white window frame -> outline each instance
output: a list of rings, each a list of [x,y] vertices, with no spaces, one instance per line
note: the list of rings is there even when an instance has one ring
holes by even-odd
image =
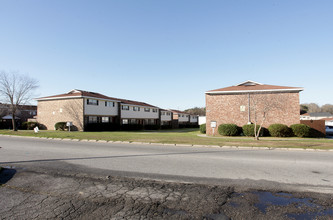
[[[87,99],[87,105],[93,105],[98,106],[99,105],[99,101],[96,99]]]
[[[98,117],[96,116],[88,116],[88,123],[97,123],[98,121]],[[94,119],[96,120],[93,120]]]
[[[115,103],[110,101],[105,101],[105,106],[108,107],[115,107]]]
[[[129,106],[127,105],[122,105],[122,110],[129,110]]]
[[[104,116],[102,117],[101,118],[101,122],[104,123],[109,123],[109,117]]]

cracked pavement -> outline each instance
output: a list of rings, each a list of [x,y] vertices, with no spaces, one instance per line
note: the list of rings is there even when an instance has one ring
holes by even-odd
[[[315,219],[333,219],[333,197],[328,194],[308,193],[295,192],[289,195],[296,199],[294,203],[286,204],[268,204],[263,208],[258,205],[258,192],[250,189],[242,189],[235,187],[227,187],[222,185],[187,183],[154,180],[139,178],[132,178],[114,175],[102,175],[96,171],[82,167],[75,167],[76,172],[65,171],[48,168],[38,168],[34,166],[27,166],[23,167],[17,166],[3,170],[0,175],[1,184],[0,189],[0,219],[250,219]],[[302,203],[302,198],[312,198],[306,203]],[[286,192],[281,196],[286,197]],[[272,192],[278,194],[282,192]]]
[[[21,170],[14,174],[14,177],[0,187],[0,193],[2,200],[0,200],[0,213],[1,219],[119,219],[160,219],[164,218],[191,219],[200,219],[211,214],[223,216],[221,208],[230,196],[232,192],[231,188],[214,186],[208,187],[204,185],[170,183],[130,178],[118,177],[110,177],[103,179],[99,178],[79,177],[62,175],[25,170]],[[11,175],[14,169],[7,169],[3,171],[2,176]]]

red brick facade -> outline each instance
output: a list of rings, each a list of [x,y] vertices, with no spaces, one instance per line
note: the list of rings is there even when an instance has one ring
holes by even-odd
[[[274,91],[270,90],[257,92],[254,92],[247,90],[243,92],[226,93],[208,92],[206,94],[206,121],[207,135],[213,135],[213,130],[211,127],[211,122],[216,120],[216,127],[214,130],[214,135],[218,133],[217,129],[220,124],[231,123],[242,126],[249,122],[254,123],[261,124],[265,115],[266,117],[263,126],[267,128],[271,124],[278,123],[285,124],[289,126],[293,124],[299,123],[300,119],[299,96],[299,91]]]

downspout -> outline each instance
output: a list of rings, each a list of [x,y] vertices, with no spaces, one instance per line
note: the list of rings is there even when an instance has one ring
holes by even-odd
[[[251,124],[250,110],[250,93],[248,93],[248,124]]]

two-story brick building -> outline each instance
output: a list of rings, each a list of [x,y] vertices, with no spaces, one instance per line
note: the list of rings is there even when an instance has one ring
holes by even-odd
[[[206,92],[206,122],[207,134],[210,135],[217,134],[217,127],[221,124],[232,123],[241,126],[251,123],[263,124],[264,127],[268,127],[271,124],[276,123],[280,123],[288,125],[295,124],[300,122],[299,93],[304,88],[271,85],[267,85],[252,81],[247,81],[237,85],[219,89],[212,90]]]
[[[39,98],[35,99],[38,101],[38,112],[37,121],[45,126],[49,130],[53,130],[56,123],[59,122],[66,122],[68,121],[73,123],[73,129],[80,130],[112,130],[122,128],[158,128],[161,126],[167,127],[172,125],[173,117],[172,111],[163,109],[143,102],[116,98],[103,95],[99,93],[91,92],[76,89],[64,94],[63,94]],[[195,117],[187,114],[183,114],[183,117],[180,117],[180,123],[195,123]]]

